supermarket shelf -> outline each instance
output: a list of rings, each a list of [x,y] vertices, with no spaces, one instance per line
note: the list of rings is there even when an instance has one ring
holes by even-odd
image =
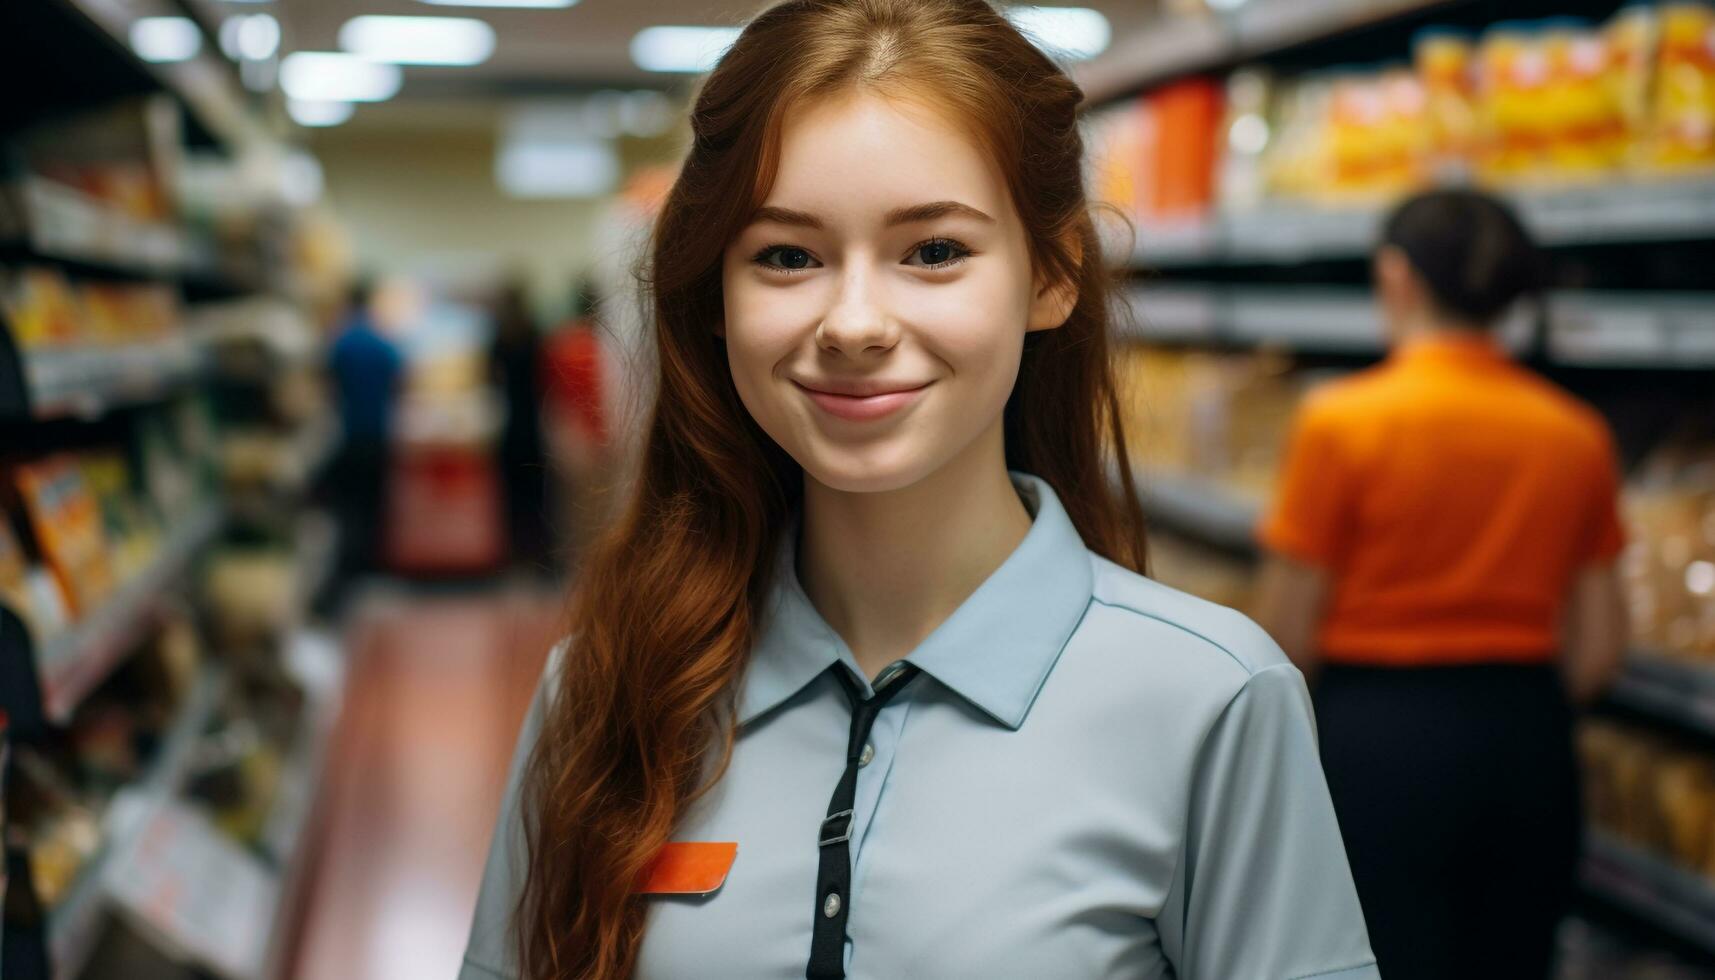
[[[135,218],[109,204],[66,185],[32,175],[10,185],[6,194],[6,213],[0,219],[0,235],[31,256],[44,259],[67,261],[144,275],[176,274],[192,261],[194,251],[183,230],[169,223]]]
[[[1156,21],[1132,35],[1118,40],[1105,54],[1072,67],[1074,77],[1091,103],[1104,102],[1185,73],[1218,68],[1310,40],[1339,33],[1441,5],[1447,0],[1254,0],[1223,17],[1178,17]]]
[[[1628,843],[1598,828],[1588,829],[1581,878],[1584,890],[1708,951],[1715,952],[1715,881]]]
[[[1663,655],[1638,650],[1629,657],[1624,669],[1607,694],[1607,701],[1619,708],[1658,719],[1674,726],[1715,738],[1715,671]]]
[[[1166,222],[1140,221],[1131,263],[1139,269],[1230,264],[1285,264],[1316,260],[1363,260],[1374,247],[1383,213],[1375,207],[1321,207],[1305,204],[1274,203],[1251,211]],[[1631,243],[1715,238],[1715,179],[1704,177],[1648,183],[1612,182],[1593,187],[1510,194],[1523,221],[1542,243],[1557,246]]]
[[[1195,478],[1145,471],[1135,475],[1143,508],[1152,521],[1221,549],[1244,555],[1254,555],[1258,552],[1255,530],[1259,508],[1216,483]]]
[[[105,900],[106,876],[113,873],[115,863],[128,848],[128,842],[183,785],[197,743],[224,697],[228,682],[225,672],[213,666],[204,669],[143,779],[114,800],[104,821],[104,844],[79,875],[72,889],[50,914],[47,929],[48,946],[56,980],[69,980],[78,974],[101,929]]]
[[[1242,346],[1268,345],[1306,352],[1379,355],[1386,349],[1379,317],[1369,293],[1359,288],[1322,286],[1264,287],[1177,284],[1134,288],[1126,295],[1131,308],[1129,336],[1142,340]],[[1548,355],[1554,362],[1570,366],[1702,369],[1715,366],[1715,293],[1562,291],[1548,298]],[[1522,311],[1499,329],[1502,340],[1515,351],[1523,349],[1532,332],[1529,311]]]
[[[38,15],[42,23],[28,25],[39,32],[33,39],[32,58],[101,57],[103,64],[86,66],[86,73],[99,76],[110,71],[124,75],[126,88],[134,87],[133,78],[146,79],[153,86],[168,93],[186,108],[195,137],[233,151],[260,141],[261,127],[248,115],[235,68],[210,44],[190,60],[166,63],[150,63],[135,55],[129,42],[133,24],[146,17],[187,15],[180,0],[38,0],[38,6],[58,8]]]
[[[154,400],[203,376],[207,362],[204,352],[186,337],[127,344],[27,351],[20,354],[23,396],[5,401],[31,418],[95,417],[116,407]]]
[[[217,536],[225,521],[224,509],[212,504],[174,526],[151,565],[119,588],[101,607],[65,631],[46,640],[37,652],[36,663],[40,678],[43,713],[51,722],[64,723],[78,703],[138,644],[142,632],[168,588],[178,581],[197,554]]]

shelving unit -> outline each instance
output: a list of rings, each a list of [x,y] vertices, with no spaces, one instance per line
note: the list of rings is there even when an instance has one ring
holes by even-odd
[[[115,798],[103,822],[103,846],[80,873],[70,893],[54,909],[47,926],[48,945],[57,980],[73,980],[94,945],[106,909],[108,876],[117,873],[137,834],[177,794],[185,779],[197,743],[227,690],[228,677],[222,670],[210,667],[201,674],[144,779]]]
[[[49,956],[56,980],[71,980],[109,950],[114,918],[169,958],[222,978],[278,976],[294,893],[314,831],[316,793],[339,711],[337,673],[310,688],[278,656],[273,633],[214,629],[196,570],[218,541],[240,550],[294,547],[293,629],[305,630],[309,601],[335,567],[336,540],[325,520],[298,519],[307,489],[338,447],[338,430],[304,397],[271,399],[285,370],[314,369],[319,340],[290,251],[296,207],[263,163],[288,151],[256,111],[275,99],[247,92],[213,35],[207,13],[184,0],[33,0],[0,4],[0,86],[29,94],[0,108],[0,264],[8,296],[0,321],[0,441],[11,465],[66,454],[64,487],[92,487],[78,514],[61,519],[44,505],[3,495],[35,591],[51,588],[55,530],[96,511],[96,542],[120,527],[163,525],[152,559],[69,625],[36,641],[15,610],[0,609],[0,781],[23,806],[9,815],[27,823],[0,829],[14,860],[58,845],[54,833],[83,827],[79,805],[102,809],[99,848],[62,895],[54,877],[55,904],[46,921],[7,917],[6,928]],[[166,703],[152,662],[118,670],[130,658],[170,659],[189,649],[201,671],[143,776],[115,791],[71,763],[91,727],[156,724],[133,716],[132,690]],[[247,784],[243,804],[271,808],[255,853],[208,816],[237,808],[203,783],[214,756],[223,768],[277,757],[282,769],[271,805]],[[213,490],[225,433],[240,430],[278,441],[279,472],[254,496]],[[131,48],[133,26],[147,17],[190,17],[202,35],[201,50],[186,61],[152,64]],[[254,377],[240,378],[218,357],[231,335],[253,339],[269,356]],[[252,735],[202,744],[244,705],[259,712]],[[189,513],[174,505],[188,491],[210,491]],[[296,730],[284,725],[301,694],[305,705]],[[177,627],[163,643],[152,642],[165,622]],[[249,553],[229,556],[247,574]]]
[[[187,60],[168,63],[146,62],[131,49],[131,28],[145,17],[189,17],[188,8],[177,0],[37,0],[30,3],[12,3],[0,8],[0,78],[9,81],[34,80],[31,90],[39,94],[0,111],[0,128],[11,128],[120,97],[151,92],[166,92],[183,108],[194,141],[234,152],[266,140],[262,126],[250,115],[234,68],[211,43]]]
[[[116,346],[31,351],[20,354],[20,370],[12,397],[0,396],[0,406],[8,407],[10,416],[43,420],[65,417],[95,417],[117,408],[156,400],[199,380],[207,369],[203,353],[186,337]]]
[[[1373,250],[1383,213],[1371,207],[1319,207],[1306,204],[1270,203],[1251,211],[1166,222],[1139,222],[1130,262],[1139,270],[1209,266],[1281,265],[1320,260],[1362,260]],[[1563,246],[1677,241],[1707,237],[1715,222],[1715,179],[1688,178],[1677,181],[1647,184],[1620,182],[1585,188],[1510,194],[1523,222],[1545,246]]]
[[[1254,557],[1259,553],[1254,530],[1259,514],[1259,506],[1218,485],[1197,479],[1157,472],[1138,472],[1134,477],[1145,513],[1152,521],[1193,539],[1227,552]]]
[[[1588,831],[1580,880],[1585,889],[1639,917],[1664,928],[1688,942],[1703,949],[1715,949],[1715,881],[1598,830]]]
[[[1245,347],[1265,346],[1309,353],[1331,353],[1378,357],[1385,351],[1382,323],[1368,291],[1350,286],[1258,286],[1173,282],[1135,287],[1127,294],[1127,330],[1133,339],[1166,343]],[[1567,290],[1546,296],[1546,353],[1550,361],[1566,366],[1698,370],[1715,367],[1715,305],[1695,294],[1680,292],[1612,292]],[[1530,332],[1529,313],[1525,311],[1500,331],[1515,350],[1521,348]]]
[[[14,648],[20,656],[3,670],[8,690],[3,706],[18,728],[29,728],[40,722],[63,724],[88,692],[101,682],[123,658],[132,652],[151,622],[151,617],[200,552],[218,535],[226,519],[222,507],[209,503],[173,528],[148,567],[118,588],[98,608],[62,632],[46,637],[36,649],[27,632],[17,625],[20,638]]]
[[[1073,66],[1073,75],[1091,103],[1099,103],[1187,73],[1223,68],[1313,39],[1341,33],[1448,4],[1448,0],[1253,0],[1222,16],[1173,18],[1120,41],[1101,56]]]

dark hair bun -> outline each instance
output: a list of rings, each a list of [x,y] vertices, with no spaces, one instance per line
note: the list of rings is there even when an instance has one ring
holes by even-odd
[[[1441,189],[1418,194],[1401,203],[1384,223],[1382,243],[1400,248],[1425,283],[1443,313],[1477,325],[1489,326],[1521,296],[1539,291],[1545,283],[1544,258],[1526,230],[1507,205],[1487,194],[1469,189]]]

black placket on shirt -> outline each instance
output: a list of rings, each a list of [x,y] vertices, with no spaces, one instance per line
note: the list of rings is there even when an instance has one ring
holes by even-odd
[[[852,704],[852,715],[845,769],[835,789],[818,836],[819,868],[811,952],[806,974],[807,980],[837,980],[844,977],[844,949],[850,902],[851,861],[849,843],[853,827],[856,783],[863,752],[878,713],[919,672],[916,666],[905,662],[896,666],[894,676],[866,700],[848,670],[838,662],[831,668]]]

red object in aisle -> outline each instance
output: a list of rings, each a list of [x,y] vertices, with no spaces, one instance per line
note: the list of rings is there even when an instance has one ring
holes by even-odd
[[[504,543],[498,482],[491,453],[482,447],[421,445],[401,448],[394,453],[385,520],[386,563],[397,572],[433,575],[469,574],[493,570],[503,558]]]
[[[1149,200],[1151,212],[1160,216],[1177,216],[1205,212],[1212,204],[1223,103],[1222,87],[1215,81],[1204,77],[1173,82],[1148,96],[1154,122],[1154,182]]]

